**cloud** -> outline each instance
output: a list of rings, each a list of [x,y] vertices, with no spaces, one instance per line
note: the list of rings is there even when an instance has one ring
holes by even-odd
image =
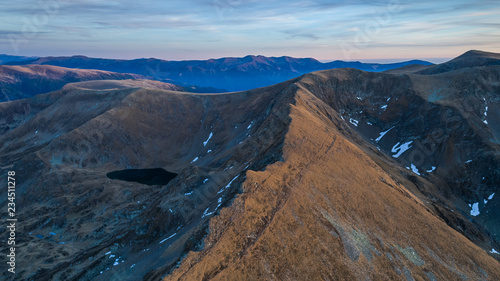
[[[4,6],[0,12],[1,35],[10,34],[22,35],[28,24],[34,24],[37,31],[31,42],[31,46],[23,46],[26,50],[37,51],[61,50],[61,46],[68,46],[67,50],[97,52],[101,49],[111,49],[126,50],[128,54],[136,51],[138,55],[148,51],[158,53],[162,50],[192,50],[205,54],[211,52],[215,55],[223,52],[254,53],[273,53],[280,48],[284,50],[292,49],[297,53],[302,49],[303,56],[312,56],[312,52],[324,49],[336,49],[341,42],[350,42],[363,33],[376,31],[376,36],[371,36],[366,48],[396,40],[414,41],[422,44],[418,48],[430,47],[445,40],[457,46],[464,44],[499,46],[499,42],[493,44],[489,38],[498,36],[500,12],[497,1],[475,1],[467,0],[449,1],[379,0],[375,1],[355,0],[246,0],[146,0],[142,1],[122,0],[99,1],[95,0],[20,0]],[[484,39],[474,35],[467,39],[462,35],[474,32],[484,35]],[[411,48],[394,41],[394,45],[387,48]],[[75,49],[73,42],[88,42]],[[6,48],[5,40],[0,42],[0,48]],[[42,21],[47,23],[36,25]]]

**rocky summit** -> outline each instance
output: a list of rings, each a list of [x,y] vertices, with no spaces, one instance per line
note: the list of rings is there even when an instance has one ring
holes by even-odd
[[[500,280],[500,126],[500,54],[471,51],[453,60],[439,65],[410,65],[384,72],[370,72],[349,68],[333,69],[310,73],[272,86],[239,92],[205,94],[184,92],[151,80],[108,80],[71,83],[58,90],[26,99],[0,103],[0,176],[5,183],[9,171],[16,171],[17,261],[15,279],[5,271],[0,274],[6,280]],[[0,205],[7,206],[7,190],[3,188]],[[2,253],[8,253],[7,244],[1,244]],[[2,227],[0,235],[6,237],[8,229]]]

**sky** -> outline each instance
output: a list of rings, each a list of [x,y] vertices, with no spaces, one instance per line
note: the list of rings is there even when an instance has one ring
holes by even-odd
[[[471,49],[495,52],[500,52],[500,6],[498,1],[432,0],[388,0],[378,1],[350,0],[346,1],[308,0],[145,0],[99,1],[95,0],[24,0],[12,1],[0,0],[0,54],[36,56],[58,56],[81,55],[96,57],[131,59],[152,57],[170,60],[204,59],[248,55],[311,57],[324,61],[335,60],[353,60],[386,62],[417,58],[438,62],[457,56]]]

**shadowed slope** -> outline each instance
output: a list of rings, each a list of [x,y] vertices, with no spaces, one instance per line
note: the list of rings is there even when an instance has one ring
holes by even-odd
[[[287,83],[260,90],[230,94],[195,94],[140,88],[93,90],[70,87],[63,90],[29,99],[0,104],[0,123],[4,131],[0,139],[0,157],[2,176],[7,169],[16,170],[19,178],[17,189],[18,219],[24,223],[19,226],[18,254],[23,255],[15,280],[87,280],[99,277],[105,280],[135,280],[142,277],[155,281],[159,277],[147,277],[155,272],[161,276],[185,252],[196,248],[205,230],[206,222],[220,207],[229,204],[237,190],[238,183],[245,178],[242,172],[250,168],[260,169],[280,158],[280,149],[286,127],[287,114]],[[105,174],[117,170],[162,168],[176,173],[177,177],[165,184],[150,185],[108,179]],[[110,260],[110,251],[116,258]],[[185,246],[192,239],[192,246]]]

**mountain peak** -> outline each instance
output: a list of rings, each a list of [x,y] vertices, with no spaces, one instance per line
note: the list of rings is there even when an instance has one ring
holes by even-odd
[[[500,58],[500,54],[496,53],[483,51],[479,50],[470,50],[457,57],[458,58],[478,57],[493,58]]]
[[[435,65],[415,73],[425,75],[442,73],[446,72],[453,71],[464,68],[485,66],[500,65],[500,54],[496,53],[488,52],[477,50],[470,50],[459,56],[447,62],[441,64]]]

